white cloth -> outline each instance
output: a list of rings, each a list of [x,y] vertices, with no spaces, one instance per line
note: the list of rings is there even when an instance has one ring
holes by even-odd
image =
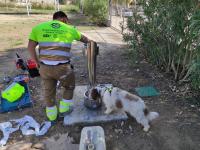
[[[35,121],[31,116],[27,116],[26,114],[26,116],[20,119],[12,120],[13,121],[19,124],[23,135],[30,135],[35,134],[37,136],[44,135],[48,130],[51,126],[51,122],[47,121],[46,121],[40,125],[40,124]],[[32,129],[28,129],[30,128],[34,128],[34,130]]]
[[[3,137],[0,141],[0,145],[2,146],[6,145],[8,139],[10,134],[18,130],[19,128],[19,126],[18,126],[14,128],[13,128],[11,123],[9,122],[3,122],[5,123],[0,123],[0,129],[3,133]]]
[[[45,134],[48,131],[51,126],[51,122],[47,121],[46,121],[40,125],[40,124],[35,121],[31,116],[27,116],[27,115],[22,118],[13,120],[12,119],[11,122],[7,122],[1,123],[0,124],[0,129],[3,133],[3,137],[0,141],[0,145],[2,146],[6,145],[8,139],[11,133],[12,133],[20,129],[21,130],[23,135],[30,135],[35,134],[36,136],[40,136]],[[12,123],[13,121],[15,125],[16,123],[16,127],[14,128],[12,127]]]

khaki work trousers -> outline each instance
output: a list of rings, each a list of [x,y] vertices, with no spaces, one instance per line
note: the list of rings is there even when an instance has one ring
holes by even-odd
[[[71,100],[73,96],[73,92],[75,87],[75,77],[74,72],[70,64],[66,64],[56,65],[57,66],[41,64],[39,70],[42,81],[42,90],[43,99],[45,100],[47,107],[51,107],[55,105],[56,94],[56,90],[57,82],[60,81],[60,85],[64,88],[63,93],[63,95],[62,95],[64,99]]]

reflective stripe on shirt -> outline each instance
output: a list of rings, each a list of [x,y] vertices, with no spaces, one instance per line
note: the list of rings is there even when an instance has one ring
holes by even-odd
[[[53,60],[58,61],[69,61],[70,57],[66,56],[50,55],[41,55],[40,53],[39,58],[41,60],[48,60],[55,61]]]
[[[43,60],[39,60],[42,62],[47,65],[56,65],[64,63],[68,63],[70,61],[57,61]]]
[[[70,43],[60,42],[39,42],[39,46],[59,46],[64,47],[71,48],[71,44]]]
[[[56,56],[54,55],[59,56],[63,56],[70,57],[73,55],[69,52],[68,52],[57,50],[40,50],[40,55],[49,55]]]
[[[71,49],[72,48],[58,46],[41,46],[40,45],[39,50],[58,50],[65,51],[69,52]]]

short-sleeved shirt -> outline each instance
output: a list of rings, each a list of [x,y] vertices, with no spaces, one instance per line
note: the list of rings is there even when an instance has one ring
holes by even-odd
[[[42,57],[41,56],[41,61],[47,64],[55,65],[61,62],[66,62],[66,60],[56,60],[56,58],[61,57],[62,54],[68,55],[69,52],[62,52],[64,47],[65,48],[70,49],[71,47],[72,42],[75,40],[80,40],[81,38],[81,33],[73,26],[69,25],[57,20],[52,20],[54,21],[50,21],[39,24],[35,26],[30,34],[29,39],[30,40],[37,42],[39,44],[40,54]],[[48,60],[48,57],[49,59],[51,55],[51,59],[52,59],[54,55],[55,60]],[[56,47],[58,48],[54,51],[49,51],[51,50]],[[46,61],[45,59],[46,57]]]
[[[71,43],[75,40],[80,40],[81,36],[81,34],[74,26],[68,25],[62,22],[55,20],[51,21],[50,21],[42,23],[38,25],[33,28],[31,33],[29,37],[29,39],[35,41],[39,43],[40,42],[60,42]]]

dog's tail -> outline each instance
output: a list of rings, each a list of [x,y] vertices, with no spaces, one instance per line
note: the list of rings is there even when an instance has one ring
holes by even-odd
[[[159,113],[155,112],[149,112],[147,108],[145,108],[144,111],[144,113],[148,120],[151,121],[159,117]]]
[[[159,114],[156,112],[150,112],[147,116],[148,120],[151,121],[159,117]]]

